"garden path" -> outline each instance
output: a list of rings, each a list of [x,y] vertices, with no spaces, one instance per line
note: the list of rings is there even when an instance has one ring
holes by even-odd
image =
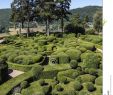
[[[18,76],[24,73],[24,72],[16,70],[12,70],[11,73],[8,74],[13,78]]]

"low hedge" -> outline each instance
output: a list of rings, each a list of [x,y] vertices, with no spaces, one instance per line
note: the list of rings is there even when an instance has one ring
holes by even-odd
[[[57,55],[59,60],[59,64],[61,64],[64,63],[62,64],[69,63],[69,57],[66,53],[62,52]]]
[[[79,60],[80,59],[81,51],[73,49],[69,49],[71,50],[67,50],[65,53],[69,56],[71,60]]]
[[[14,87],[18,85],[23,81],[28,79],[32,77],[31,71],[30,71],[28,72],[27,72],[12,79],[11,79],[0,86],[0,95],[7,95]]]
[[[95,69],[99,68],[100,61],[97,55],[95,54],[97,53],[83,53],[81,56],[81,60],[82,60],[85,67],[88,68],[97,68]]]
[[[0,95],[8,95],[6,94],[10,93],[11,90],[18,85],[23,81],[29,80],[30,79],[34,77],[35,76],[32,70],[31,68],[31,70],[27,72],[16,77],[9,80],[0,86]],[[40,69],[42,68],[42,67],[38,65],[37,67],[34,68]],[[40,70],[39,73],[41,73]]]
[[[76,78],[76,80],[77,80],[83,83],[87,82],[91,82],[94,83],[96,78],[95,76],[88,74],[83,74],[85,75],[81,75]]]
[[[80,45],[82,47],[86,48],[88,50],[95,51],[96,49],[94,44],[89,42],[80,42],[79,46]]]
[[[101,76],[97,78],[96,77],[95,84],[98,85],[102,86],[102,76]]]
[[[34,67],[36,65],[22,65],[9,62],[8,61],[8,66],[10,69],[14,69],[26,72],[27,71],[31,70],[33,66]]]

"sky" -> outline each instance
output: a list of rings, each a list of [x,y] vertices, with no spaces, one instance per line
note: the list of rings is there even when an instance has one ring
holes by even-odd
[[[70,8],[72,9],[82,7],[91,5],[95,5],[102,6],[102,0],[71,0],[71,7]],[[0,9],[6,8],[10,8],[10,5],[13,0],[0,0]]]

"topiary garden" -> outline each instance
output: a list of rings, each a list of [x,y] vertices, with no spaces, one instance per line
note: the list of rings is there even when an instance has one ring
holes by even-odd
[[[39,34],[36,35],[38,36],[30,38],[32,37],[27,38],[23,37],[22,38],[16,37],[11,38],[11,37],[7,38],[6,43],[3,43],[0,48],[0,83],[3,83],[5,78],[8,76],[7,71],[9,66],[10,69],[17,69],[21,71],[24,71],[26,75],[21,75],[14,79],[11,79],[5,83],[0,86],[0,90],[8,84],[15,80],[15,82],[12,87],[8,86],[8,90],[4,91],[2,91],[2,95],[6,95],[3,93],[7,93],[10,95],[12,94],[11,90],[17,86],[21,88],[20,94],[24,95],[28,95],[27,93],[29,93],[29,95],[85,95],[98,95],[95,93],[103,93],[101,92],[102,84],[102,54],[97,51],[95,43],[90,43],[82,40],[78,40],[75,36],[75,34],[65,34],[63,38],[60,38],[53,35],[47,36],[46,36],[42,34],[38,35]],[[4,63],[3,59],[7,60]],[[5,63],[7,61],[8,65]],[[29,74],[26,73],[29,72]]]

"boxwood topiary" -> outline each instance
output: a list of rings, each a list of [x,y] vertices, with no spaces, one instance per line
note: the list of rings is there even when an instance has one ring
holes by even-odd
[[[47,40],[39,40],[38,43],[40,46],[47,45]]]
[[[83,83],[88,82],[93,82],[94,84],[96,77],[95,76],[88,74],[83,74],[85,75],[81,75],[76,78],[76,80],[77,80]]]
[[[81,51],[73,49],[69,49],[71,50],[68,50],[65,52],[68,56],[69,54],[70,59],[73,60],[79,60],[80,59]]]
[[[95,84],[98,85],[102,86],[102,76],[101,76],[97,78],[96,77]]]
[[[96,70],[99,66],[100,62],[97,55],[94,53],[84,53],[81,55],[81,59],[83,62],[84,67],[91,68],[96,68]]]
[[[74,81],[73,84],[73,86],[76,91],[80,91],[83,87],[79,81]]]
[[[64,63],[69,63],[69,57],[66,53],[62,52],[58,54],[57,55],[59,60],[59,64],[63,64],[61,63],[66,64]]]
[[[72,69],[76,69],[78,66],[78,62],[75,60],[71,60],[70,65],[70,66]]]

